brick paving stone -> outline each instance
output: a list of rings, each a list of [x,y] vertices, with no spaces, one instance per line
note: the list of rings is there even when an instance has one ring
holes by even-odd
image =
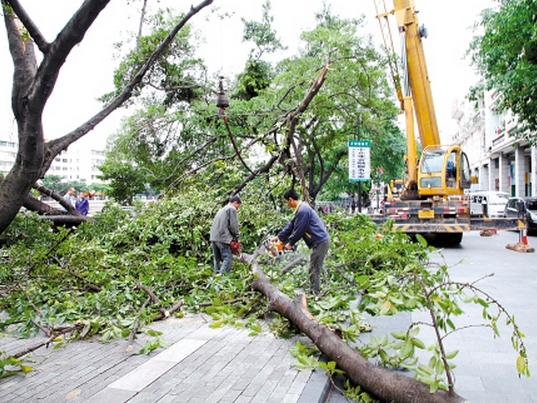
[[[236,402],[236,400],[240,395],[242,392],[241,390],[231,389],[226,392],[226,394],[219,401],[219,403],[232,403]]]
[[[178,401],[175,396],[171,395],[165,395],[167,396],[163,396],[158,402],[159,403],[178,403]]]
[[[308,381],[310,377],[311,373],[310,371],[299,371],[296,375],[294,381],[290,386],[288,390],[289,394],[296,394],[300,395],[303,392],[305,385]]]
[[[284,398],[283,397],[282,403],[296,403],[298,400],[300,396],[301,395],[287,393]]]
[[[95,340],[67,343],[59,349],[42,348],[32,353],[34,363],[34,372],[0,380],[0,402],[55,403],[66,401],[70,393],[79,394],[68,399],[73,403],[211,403],[225,403],[287,401],[294,403],[308,381],[308,373],[301,373],[292,367],[294,359],[288,351],[297,341],[278,339],[270,335],[248,336],[249,330],[229,327],[211,329],[203,315],[179,319],[171,319],[150,325],[163,333],[162,337],[171,345],[167,350],[159,349],[148,355],[137,355],[125,352],[126,342],[122,340],[113,340],[107,343],[101,343]],[[16,352],[29,346],[35,345],[39,338],[32,340],[19,340],[10,338],[0,339],[0,350]],[[184,347],[189,343],[199,343],[202,347],[183,353]],[[138,341],[137,347],[142,347],[147,338],[143,334]],[[148,369],[141,372],[138,368]]]

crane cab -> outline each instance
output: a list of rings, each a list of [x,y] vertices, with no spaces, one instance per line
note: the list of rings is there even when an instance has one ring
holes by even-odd
[[[456,145],[450,146],[434,146],[426,147],[423,151],[420,160],[418,172],[418,191],[421,198],[436,196],[446,198],[452,196],[462,196],[465,189],[469,189],[471,185],[470,167],[467,155]]]

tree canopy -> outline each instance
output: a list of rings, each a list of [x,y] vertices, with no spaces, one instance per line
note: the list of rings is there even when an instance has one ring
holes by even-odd
[[[476,31],[483,30],[472,41],[469,51],[472,59],[472,63],[485,79],[486,89],[495,89],[501,94],[500,105],[503,110],[510,110],[518,116],[521,127],[520,136],[524,136],[535,142],[534,130],[537,125],[537,3],[532,0],[500,0],[498,10],[488,9],[483,11],[480,19],[476,24]]]
[[[244,21],[244,39],[254,44],[243,71],[224,83],[231,102],[220,117],[211,98],[205,97],[191,98],[169,103],[160,102],[169,96],[150,93],[138,94],[136,102],[138,106],[132,117],[124,121],[122,128],[110,142],[106,162],[101,168],[109,179],[121,190],[136,185],[139,189],[145,179],[154,188],[173,189],[194,178],[222,185],[222,175],[228,176],[238,169],[235,191],[241,190],[251,181],[260,177],[272,182],[282,174],[293,183],[300,183],[314,200],[326,184],[331,190],[326,194],[332,196],[352,189],[347,179],[347,141],[355,138],[358,117],[361,121],[363,137],[372,140],[373,179],[378,183],[400,175],[403,168],[404,138],[395,123],[397,112],[393,102],[392,91],[387,83],[384,62],[368,35],[360,33],[361,21],[344,19],[332,15],[328,7],[317,14],[317,27],[302,34],[302,45],[295,55],[272,64],[262,58],[284,47],[271,26],[270,4],[264,5],[262,22]],[[159,31],[157,26],[143,42],[152,43]],[[120,173],[122,167],[139,177],[135,182],[130,175]],[[181,71],[184,67],[176,66],[173,71]],[[204,81],[200,86],[211,87]]]

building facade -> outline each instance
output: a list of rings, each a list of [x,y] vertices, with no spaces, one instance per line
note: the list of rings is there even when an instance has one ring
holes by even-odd
[[[65,181],[83,180],[89,185],[96,183],[104,183],[98,177],[101,173],[98,166],[104,163],[105,158],[105,154],[104,150],[93,147],[87,147],[75,143],[69,147],[69,149],[61,152],[54,160],[46,174],[61,176]],[[14,163],[18,149],[18,143],[10,139],[4,140],[0,138],[0,174],[6,175],[11,169]]]
[[[9,139],[4,140],[0,139],[0,174],[4,175],[8,173],[11,169],[15,161],[16,156],[17,152],[17,143]]]
[[[104,163],[105,158],[105,154],[103,150],[95,149],[88,149],[76,148],[74,143],[68,150],[63,151],[56,156],[47,174],[61,176],[65,181],[78,180],[83,180],[89,185],[95,183],[103,183],[98,177],[101,173],[98,166]]]
[[[466,100],[455,106],[452,112],[452,118],[458,122],[458,129],[451,141],[460,145],[463,150],[467,153],[471,167],[473,180],[472,190],[480,190],[503,191],[515,196],[537,196],[537,173],[535,168],[537,163],[537,149],[526,140],[519,139],[515,136],[519,129],[517,118],[508,111],[500,113],[498,108],[499,94],[495,91],[485,91],[481,97],[475,101]]]

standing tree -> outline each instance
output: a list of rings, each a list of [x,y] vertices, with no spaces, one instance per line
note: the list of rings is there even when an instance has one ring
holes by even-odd
[[[192,97],[163,104],[160,99],[165,98],[166,90],[159,87],[160,93],[145,93],[137,100],[143,107],[124,123],[121,131],[110,145],[104,170],[114,176],[118,188],[129,188],[133,182],[131,176],[121,175],[121,164],[132,166],[131,173],[159,188],[174,188],[188,180],[196,180],[210,187],[213,183],[240,191],[251,181],[261,177],[277,188],[281,172],[288,182],[299,183],[314,200],[325,185],[338,194],[349,189],[347,164],[347,141],[355,136],[359,109],[367,108],[367,114],[363,114],[364,137],[373,141],[372,154],[373,167],[378,173],[376,181],[399,176],[403,168],[404,138],[394,124],[397,114],[380,56],[367,36],[359,36],[360,21],[342,19],[331,15],[327,8],[318,15],[318,26],[302,35],[304,49],[272,66],[261,57],[283,47],[271,27],[267,4],[263,10],[262,22],[245,21],[244,39],[253,42],[254,46],[244,69],[228,87],[231,103],[225,111],[225,120],[218,116],[215,108],[202,97]],[[178,64],[172,71],[184,71]],[[234,178],[224,186],[225,178]]]
[[[501,109],[510,110],[518,116],[522,129],[518,134],[535,143],[535,127],[537,127],[537,3],[533,0],[501,0],[499,10],[486,9],[482,12],[480,21],[476,22],[476,28],[483,27],[484,33],[474,38],[470,46],[469,53],[472,58],[472,63],[485,79],[486,89],[496,89],[501,95]]]
[[[0,183],[0,234],[8,227],[20,209],[30,197],[29,192],[39,178],[43,178],[54,158],[71,144],[84,136],[109,115],[131,97],[132,93],[142,82],[145,76],[155,63],[159,55],[166,50],[177,34],[194,15],[214,1],[205,0],[196,6],[192,6],[184,16],[141,62],[140,68],[133,72],[121,91],[108,101],[103,109],[70,133],[49,142],[45,142],[42,121],[45,106],[53,90],[61,69],[71,51],[82,39],[102,10],[106,8],[110,0],[85,0],[52,42],[48,42],[30,16],[25,10],[19,0],[2,0],[3,12],[9,46],[14,65],[12,97],[12,107],[17,125],[19,146],[15,162],[12,169]],[[36,49],[42,53],[43,60],[38,64],[36,57]],[[50,211],[49,206],[43,205],[41,211]],[[35,209],[35,200],[31,201]],[[64,202],[58,197],[60,204]],[[77,221],[83,219],[76,216]]]

